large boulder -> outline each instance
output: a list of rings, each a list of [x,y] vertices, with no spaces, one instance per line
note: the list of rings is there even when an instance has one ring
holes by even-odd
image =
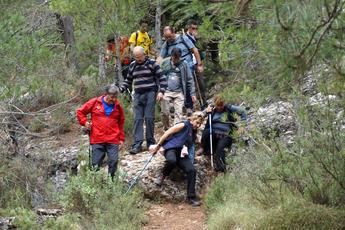
[[[293,105],[291,103],[282,101],[278,101],[270,104],[266,106],[260,107],[251,119],[250,123],[252,126],[257,127],[264,136],[269,137],[273,135],[280,138],[284,143],[289,144],[293,144],[297,128],[296,125],[296,115],[293,109]]]
[[[164,182],[162,186],[157,186],[154,182],[155,179],[162,175],[162,170],[164,166],[165,160],[164,156],[158,153],[148,165],[148,167],[143,172],[138,182],[139,186],[143,189],[145,195],[150,198],[157,199],[161,199],[175,201],[183,201],[186,197],[186,192],[187,188],[186,177],[182,171],[177,167]],[[120,170],[124,175],[125,181],[130,184],[140,172],[143,168],[145,164],[150,158],[151,154],[148,152],[143,152],[135,155],[129,155],[131,154],[124,155],[120,161]],[[208,181],[207,171],[208,163],[204,157],[199,157],[194,164],[197,172],[196,185],[197,193],[200,193],[204,186]]]

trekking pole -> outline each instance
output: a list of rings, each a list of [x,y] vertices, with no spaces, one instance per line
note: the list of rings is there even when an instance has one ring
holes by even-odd
[[[195,71],[191,74],[193,74],[194,81],[196,86],[196,89],[198,93],[200,104],[201,102],[200,106],[201,108],[204,104],[201,94],[199,85],[197,77]]]
[[[214,169],[213,158],[213,144],[212,129],[212,116],[210,112],[208,115],[209,122],[209,126],[210,140],[210,145],[211,161],[211,165],[212,169]]]
[[[140,177],[148,165],[152,160],[154,156],[155,155],[151,155],[147,161],[146,162],[144,166],[137,176],[133,179],[129,187],[125,193],[124,195],[126,195],[134,186],[137,182]]]
[[[89,143],[88,154],[89,160],[88,164],[89,170],[92,170],[91,157],[91,143],[90,134],[90,130],[87,130],[87,132],[89,139]]]

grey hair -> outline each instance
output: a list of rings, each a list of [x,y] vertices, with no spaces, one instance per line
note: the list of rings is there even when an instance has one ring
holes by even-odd
[[[112,94],[116,95],[119,94],[119,90],[120,91],[118,87],[114,84],[109,84],[111,85],[106,86],[105,91],[107,94]]]
[[[143,54],[145,53],[145,52],[144,48],[141,46],[136,46],[135,48],[134,46],[133,53],[134,54],[139,52]]]

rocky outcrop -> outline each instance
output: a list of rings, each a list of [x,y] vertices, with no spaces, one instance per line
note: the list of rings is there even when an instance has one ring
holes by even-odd
[[[0,217],[0,229],[6,230],[9,229],[16,229],[16,227],[13,222],[14,222],[15,218],[16,217]]]
[[[284,143],[288,144],[292,144],[294,141],[294,136],[296,132],[296,116],[291,103],[282,101],[279,101],[259,108],[256,113],[253,114],[250,123],[250,125],[259,129],[262,134],[266,137],[274,136],[275,137],[279,137]]]
[[[154,182],[155,179],[162,175],[162,170],[164,165],[165,159],[161,154],[156,154],[156,155],[149,164],[146,170],[143,171],[142,175],[138,181],[139,186],[143,189],[145,195],[150,198],[155,199],[161,199],[175,201],[181,201],[186,199],[186,189],[187,191],[186,177],[180,169],[176,168],[164,182],[162,186],[157,186]],[[136,155],[127,155],[123,156],[120,162],[120,169],[124,175],[125,181],[129,183],[137,176],[148,160],[150,158],[151,154],[147,152],[143,152]],[[211,171],[207,168],[209,163],[202,157],[196,158],[195,166],[197,173],[197,178],[196,189],[199,194],[208,181],[207,171]]]

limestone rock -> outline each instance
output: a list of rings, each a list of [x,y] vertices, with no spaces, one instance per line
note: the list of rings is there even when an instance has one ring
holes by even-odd
[[[166,178],[162,186],[157,186],[154,182],[155,179],[162,175],[162,170],[166,159],[161,154],[157,154],[148,165],[148,167],[143,171],[142,175],[138,181],[138,185],[143,189],[146,196],[153,199],[161,199],[175,201],[183,201],[186,197],[187,184],[186,183],[186,177],[182,171],[178,168],[174,169],[170,176]],[[126,182],[130,183],[140,172],[151,155],[149,152],[143,152],[135,155],[124,155],[120,161],[119,167],[123,174]],[[199,194],[203,186],[209,181],[206,174],[208,170],[207,168],[208,164],[204,158],[196,158],[195,166],[197,173],[196,190]]]
[[[279,101],[260,108],[258,110],[253,116],[250,122],[251,124],[259,129],[263,135],[268,137],[273,134],[281,139],[284,143],[288,144],[292,144],[294,141],[294,136],[296,132],[296,116],[291,103],[282,101]]]

